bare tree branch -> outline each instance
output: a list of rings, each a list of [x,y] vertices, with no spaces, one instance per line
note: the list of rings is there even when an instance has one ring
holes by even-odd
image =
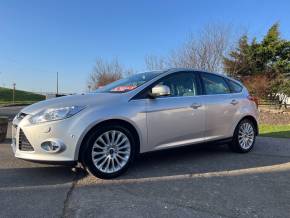
[[[145,64],[148,70],[157,69],[162,69],[172,67],[177,67],[192,68],[209,71],[215,72],[219,72],[223,70],[223,57],[227,52],[229,48],[230,40],[230,28],[225,26],[219,25],[207,25],[196,38],[192,33],[181,47],[172,51],[167,57],[147,56],[145,59]]]
[[[166,64],[164,59],[163,58],[152,55],[150,55],[145,57],[145,64],[147,69],[150,70],[161,70],[166,68]]]
[[[118,59],[114,59],[110,62],[106,61],[101,58],[97,58],[95,66],[93,71],[90,75],[88,81],[88,86],[92,88],[93,90],[97,89],[97,88],[105,85],[122,78],[124,75],[128,75],[133,73],[134,72],[132,69],[128,70],[125,70],[123,66],[119,63]]]

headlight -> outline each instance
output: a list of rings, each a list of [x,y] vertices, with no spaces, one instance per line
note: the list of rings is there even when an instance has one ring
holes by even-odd
[[[44,122],[59,120],[63,119],[68,118],[78,113],[86,107],[84,106],[69,106],[71,107],[55,108],[47,109],[40,112],[32,116],[29,120],[31,124],[43,123]]]

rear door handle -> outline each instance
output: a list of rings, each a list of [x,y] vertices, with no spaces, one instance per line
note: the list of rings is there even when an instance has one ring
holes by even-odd
[[[190,107],[194,109],[197,109],[202,106],[201,104],[197,103],[193,103]]]
[[[235,105],[239,103],[236,99],[233,99],[231,102],[232,105]]]

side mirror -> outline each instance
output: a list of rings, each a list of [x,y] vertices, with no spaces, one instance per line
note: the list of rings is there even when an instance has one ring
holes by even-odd
[[[170,88],[168,86],[164,85],[156,85],[156,86],[152,88],[150,95],[151,97],[156,98],[156,97],[169,96],[170,94]]]

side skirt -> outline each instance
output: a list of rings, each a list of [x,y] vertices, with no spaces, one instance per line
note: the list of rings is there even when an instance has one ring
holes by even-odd
[[[217,140],[215,140],[199,143],[188,145],[181,146],[169,148],[165,148],[158,150],[149,151],[141,153],[139,154],[145,154],[150,153],[161,152],[167,150],[175,150],[186,147],[192,147],[196,146],[209,145],[216,146],[226,144],[232,142],[233,138],[234,137],[230,137],[226,138]]]

